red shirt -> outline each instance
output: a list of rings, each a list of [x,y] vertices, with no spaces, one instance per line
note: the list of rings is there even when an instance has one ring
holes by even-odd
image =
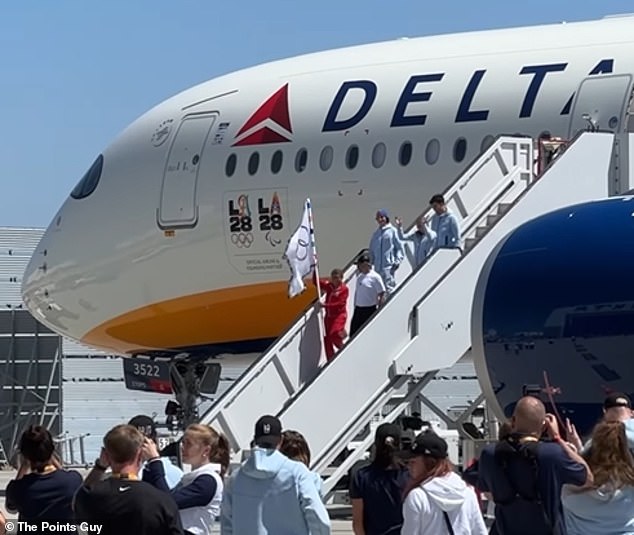
[[[325,302],[323,305],[326,312],[326,318],[333,319],[340,316],[347,317],[347,302],[349,294],[348,287],[342,282],[336,289],[329,280],[319,278],[319,284],[320,288],[325,294]],[[313,279],[315,282],[315,278],[313,275]]]

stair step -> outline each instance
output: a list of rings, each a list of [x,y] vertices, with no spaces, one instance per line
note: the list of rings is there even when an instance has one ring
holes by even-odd
[[[498,206],[497,212],[499,215],[503,215],[508,212],[512,205],[511,203],[500,203]]]
[[[487,227],[491,226],[492,225],[500,219],[500,214],[490,214],[492,215],[488,215],[486,219],[486,223]]]
[[[475,238],[467,238],[465,241],[465,251],[470,249],[476,244],[478,240]]]
[[[484,226],[481,226],[476,228],[476,232],[475,236],[476,238],[480,238],[484,236],[488,231],[489,230],[488,227]]]

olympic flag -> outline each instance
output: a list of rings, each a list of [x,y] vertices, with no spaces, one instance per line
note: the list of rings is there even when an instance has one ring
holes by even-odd
[[[308,276],[317,264],[317,257],[314,236],[314,232],[310,199],[307,199],[304,204],[304,208],[301,222],[294,234],[290,237],[285,251],[284,256],[288,263],[291,271],[291,276],[289,280],[289,298],[297,296],[306,289],[303,279]]]

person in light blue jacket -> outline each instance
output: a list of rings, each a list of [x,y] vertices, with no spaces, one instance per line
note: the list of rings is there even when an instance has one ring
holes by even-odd
[[[391,225],[387,211],[382,209],[376,212],[376,220],[378,224],[378,228],[373,234],[371,238],[369,247],[370,259],[376,272],[380,275],[384,283],[388,295],[393,292],[396,286],[395,273],[404,258],[404,250],[396,229]]]
[[[282,442],[279,451],[290,459],[300,462],[310,469],[311,452],[307,442],[303,435],[297,431],[291,430],[285,430],[282,434]],[[311,471],[316,485],[319,491],[320,496],[323,500],[324,495],[323,490],[323,480],[319,473]]]
[[[592,447],[587,456],[587,462],[595,480],[590,487],[576,488],[563,487],[561,496],[567,535],[595,535],[599,534],[622,535],[634,535],[634,463],[629,447],[623,422],[617,421],[603,421],[595,427],[592,437]]]
[[[279,419],[273,416],[263,416],[257,422],[255,428],[254,447],[249,458],[230,479],[225,486],[221,508],[221,535],[330,535],[330,521],[325,506],[321,500],[314,476],[304,464],[290,459],[279,451],[282,440],[282,427]]]
[[[402,227],[402,222],[398,217],[395,220],[398,236],[401,241],[411,241],[414,245],[414,252],[415,266],[418,267],[424,264],[431,253],[435,248],[436,234],[427,224],[424,217],[420,216],[416,221],[416,228],[404,235]]]
[[[437,248],[455,248],[462,249],[459,226],[456,216],[450,211],[449,211],[442,194],[436,194],[430,200],[430,204],[435,213],[432,217],[431,222],[431,228],[436,234],[436,244]]]

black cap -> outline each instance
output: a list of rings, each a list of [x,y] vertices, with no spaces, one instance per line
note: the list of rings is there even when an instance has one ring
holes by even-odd
[[[282,426],[280,420],[274,416],[268,415],[264,415],[255,423],[254,441],[257,446],[275,448],[280,442],[282,434]]]
[[[370,257],[369,255],[364,253],[364,254],[359,255],[356,262],[358,264],[363,263],[365,262],[370,263]]]
[[[409,458],[419,456],[425,456],[437,459],[445,459],[448,455],[448,446],[446,441],[436,434],[432,432],[428,432],[424,433],[421,433],[417,436],[410,449],[403,452],[403,456]]]
[[[402,434],[401,429],[398,425],[389,423],[385,423],[377,427],[375,434],[375,444],[383,444],[389,439],[393,439],[394,445],[398,448],[400,447],[401,435]]]
[[[157,435],[156,424],[152,418],[148,416],[144,415],[137,415],[130,420],[128,424],[136,428],[143,434],[147,437],[151,439],[155,440]]]
[[[604,409],[608,409],[618,407],[622,407],[631,408],[631,402],[629,398],[626,394],[620,393],[613,393],[605,398],[603,405]]]

